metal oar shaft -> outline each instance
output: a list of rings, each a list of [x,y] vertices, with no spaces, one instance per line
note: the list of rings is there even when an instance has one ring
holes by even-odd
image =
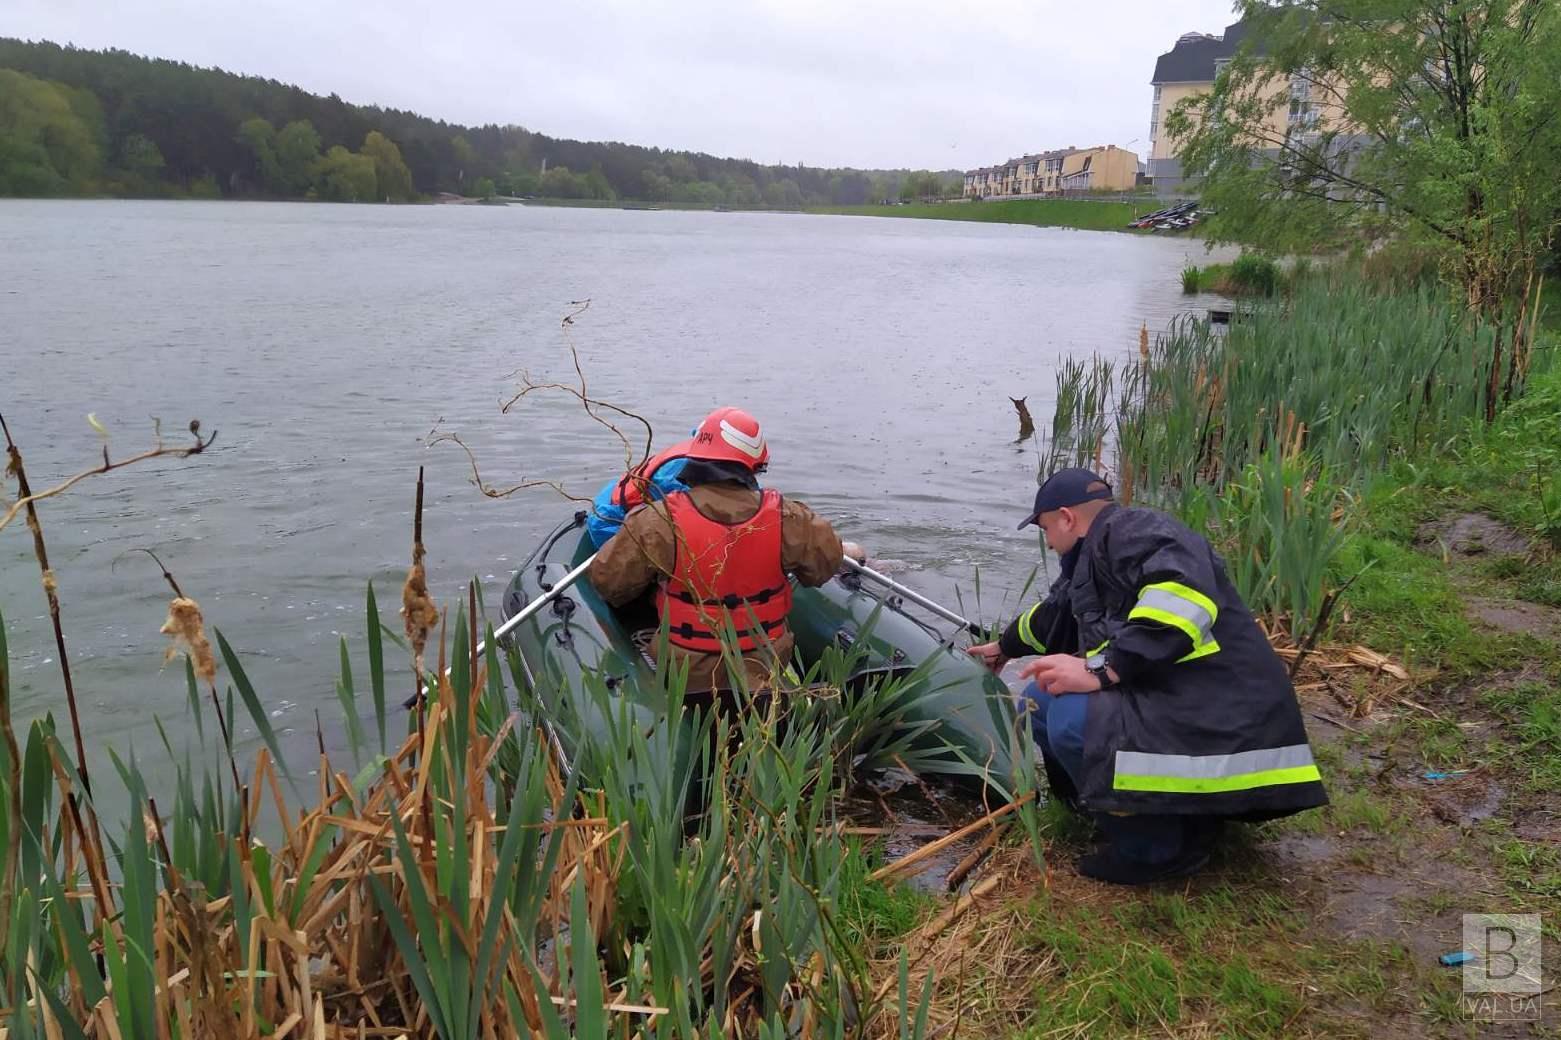
[[[984,634],[979,626],[881,573],[858,562],[849,556],[845,556],[843,561],[849,568],[883,585],[904,598],[951,622],[959,625],[978,638]]]
[[[595,553],[570,571],[546,592],[534,600],[501,625],[494,633],[495,640],[502,638],[520,624],[532,617],[546,605],[571,586],[587,571],[596,557]],[[486,648],[486,640],[477,643],[476,654],[482,654]],[[448,677],[450,671],[447,667],[446,673]]]

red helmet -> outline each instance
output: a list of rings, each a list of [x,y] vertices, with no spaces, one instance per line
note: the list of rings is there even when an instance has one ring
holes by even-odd
[[[711,412],[692,432],[687,454],[691,458],[738,462],[755,471],[768,463],[768,448],[757,420],[742,410],[731,407],[724,407]]]

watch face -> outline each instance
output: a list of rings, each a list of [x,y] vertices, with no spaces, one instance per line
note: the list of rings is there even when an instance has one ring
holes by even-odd
[[[1104,669],[1106,665],[1106,660],[1104,654],[1098,653],[1086,657],[1086,668],[1092,671]]]

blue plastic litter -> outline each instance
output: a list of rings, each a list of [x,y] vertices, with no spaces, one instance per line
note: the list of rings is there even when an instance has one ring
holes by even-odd
[[[1474,960],[1476,956],[1474,952],[1461,950],[1442,954],[1439,959],[1441,964],[1445,966],[1457,966]]]
[[[1459,770],[1447,772],[1429,771],[1422,774],[1424,779],[1429,780],[1442,780],[1464,775],[1468,770]]]

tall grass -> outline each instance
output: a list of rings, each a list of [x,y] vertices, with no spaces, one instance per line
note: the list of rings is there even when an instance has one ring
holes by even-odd
[[[1261,306],[1226,331],[1189,316],[1176,320],[1140,360],[1118,364],[1068,362],[1058,372],[1057,403],[1045,467],[1107,459],[1124,499],[1169,509],[1212,534],[1230,562],[1236,583],[1255,608],[1298,639],[1310,635],[1324,619],[1332,585],[1330,567],[1355,487],[1396,457],[1436,451],[1487,415],[1494,385],[1504,399],[1521,394],[1529,362],[1493,371],[1501,356],[1492,346],[1510,333],[1456,310],[1433,288],[1377,293],[1346,277],[1307,274],[1286,301]]]
[[[192,669],[187,669],[194,726],[171,799],[152,798],[135,761],[116,758],[130,810],[99,815],[128,821],[111,837],[82,822],[89,800],[51,718],[33,722],[15,758],[0,751],[0,795],[10,805],[0,838],[19,837],[8,935],[0,936],[0,1024],[11,1038],[274,1036],[581,1037],[845,1036],[868,1026],[921,1037],[928,995],[872,978],[850,906],[862,882],[834,807],[845,775],[864,759],[915,759],[915,737],[898,724],[915,681],[846,695],[773,700],[732,715],[684,712],[680,671],[657,670],[660,705],[650,726],[598,675],[556,694],[560,725],[584,708],[609,721],[605,734],[581,726],[575,762],[566,767],[538,725],[544,706],[522,680],[518,656],[502,660],[491,634],[481,655],[465,610],[460,610],[425,682],[426,710],[402,720],[388,716],[381,622],[370,590],[366,684],[355,681],[351,650],[344,644],[337,688],[350,762],[331,762],[322,751],[308,798],[287,797],[302,781],[279,762],[261,697],[219,632],[230,683],[227,719],[237,691],[265,745],[247,775],[228,765],[230,724],[213,748]],[[841,692],[853,660],[844,651],[817,665],[814,678]],[[10,682],[0,618],[0,685]]]

